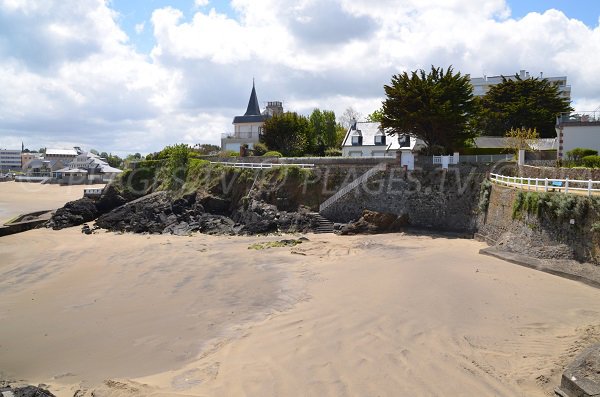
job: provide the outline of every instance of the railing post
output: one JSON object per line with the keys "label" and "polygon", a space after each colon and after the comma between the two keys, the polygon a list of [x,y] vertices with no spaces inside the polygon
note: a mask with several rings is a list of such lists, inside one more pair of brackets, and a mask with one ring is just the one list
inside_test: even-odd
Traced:
{"label": "railing post", "polygon": [[566,177],[565,182],[565,193],[568,193],[569,185],[569,179],[570,178]]}
{"label": "railing post", "polygon": [[537,193],[538,189],[538,179],[536,176],[535,181],[535,190]]}
{"label": "railing post", "polygon": [[592,182],[591,178],[588,182],[588,196],[591,196],[592,190]]}
{"label": "railing post", "polygon": [[545,178],[544,191],[547,192],[548,190],[548,178]]}
{"label": "railing post", "polygon": [[528,176],[527,181],[528,181],[527,188],[528,192],[530,190],[530,186],[531,178],[529,177]]}

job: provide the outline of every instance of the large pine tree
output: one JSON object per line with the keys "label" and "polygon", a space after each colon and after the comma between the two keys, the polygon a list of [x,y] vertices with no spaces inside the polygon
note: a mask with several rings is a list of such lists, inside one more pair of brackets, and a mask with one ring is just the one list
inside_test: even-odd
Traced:
{"label": "large pine tree", "polygon": [[513,79],[508,79],[504,77],[502,82],[491,87],[484,97],[479,100],[479,115],[477,119],[477,127],[482,135],[504,136],[508,130],[520,128],[536,129],[542,138],[556,137],[555,127],[556,116],[572,110],[568,99],[560,96],[558,85],[545,79],[531,78],[523,79],[518,75]]}
{"label": "large pine tree", "polygon": [[393,76],[390,85],[385,85],[384,89],[387,97],[383,103],[381,125],[389,135],[406,134],[422,139],[432,151],[437,147],[442,147],[444,151],[450,152],[463,146],[465,141],[474,137],[474,132],[470,125],[470,121],[474,111],[473,88],[467,76],[463,76],[459,73],[454,73],[451,66],[445,71],[441,68],[432,67],[428,74],[423,70],[417,70],[410,73],[405,72]]}

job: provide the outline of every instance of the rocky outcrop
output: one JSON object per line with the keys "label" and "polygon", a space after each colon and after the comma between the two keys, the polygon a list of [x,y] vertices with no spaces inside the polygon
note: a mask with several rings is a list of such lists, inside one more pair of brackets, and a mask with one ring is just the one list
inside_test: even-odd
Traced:
{"label": "rocky outcrop", "polygon": [[47,227],[50,227],[55,230],[59,230],[68,227],[76,226],[94,220],[98,215],[98,211],[95,202],[88,198],[84,198],[69,202],[64,207],[57,210],[47,224]]}
{"label": "rocky outcrop", "polygon": [[56,397],[52,393],[40,387],[28,386],[10,388],[12,387],[2,387],[0,384],[0,396],[7,395],[13,395],[16,397]]}
{"label": "rocky outcrop", "polygon": [[372,211],[368,210],[364,210],[361,217],[357,221],[348,223],[348,224],[341,227],[341,235],[360,234],[371,234],[391,232],[397,232],[402,230],[409,225],[409,219],[406,214],[399,216],[394,214]]}
{"label": "rocky outcrop", "polygon": [[98,227],[113,231],[141,233],[159,233],[181,235],[187,235],[193,232],[200,232],[208,234],[262,234],[274,232],[304,232],[314,230],[317,225],[316,219],[305,209],[295,212],[278,211],[276,206],[256,200],[251,200],[244,206],[233,211],[233,215],[229,212],[230,202],[217,196],[201,194],[190,194],[177,199],[172,199],[167,192],[157,192],[128,203],[110,212],[99,217],[96,223]]}
{"label": "rocky outcrop", "polygon": [[101,196],[98,200],[93,200],[89,198],[84,198],[69,202],[63,207],[57,210],[46,226],[57,230],[69,227],[81,225],[86,222],[94,220],[101,214],[106,213],[124,204],[128,201],[121,196],[116,188],[109,184],[104,190]]}
{"label": "rocky outcrop", "polygon": [[308,209],[301,207],[295,212],[279,211],[275,205],[270,204],[257,200],[250,200],[247,206],[241,208],[234,213],[232,217],[235,222],[243,225],[239,231],[242,234],[261,234],[280,231],[283,232],[307,232],[316,230],[318,223],[317,219],[310,213]]}

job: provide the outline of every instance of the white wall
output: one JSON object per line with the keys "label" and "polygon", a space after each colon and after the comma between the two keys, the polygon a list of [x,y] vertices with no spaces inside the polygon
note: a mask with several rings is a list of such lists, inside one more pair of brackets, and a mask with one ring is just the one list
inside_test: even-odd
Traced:
{"label": "white wall", "polygon": [[600,151],[600,125],[586,126],[571,126],[565,125],[563,128],[563,153],[566,158],[566,152],[575,148],[588,148]]}
{"label": "white wall", "polygon": [[382,149],[382,146],[343,146],[342,149],[342,156],[345,157],[396,157],[395,151],[390,152],[385,150],[385,145]]}

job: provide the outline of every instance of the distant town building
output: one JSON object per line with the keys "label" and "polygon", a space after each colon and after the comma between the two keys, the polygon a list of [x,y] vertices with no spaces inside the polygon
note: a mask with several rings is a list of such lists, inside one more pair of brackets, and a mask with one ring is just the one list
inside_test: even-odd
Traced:
{"label": "distant town building", "polygon": [[[485,95],[491,87],[502,82],[503,77],[509,80],[514,80],[516,79],[515,75],[507,74],[509,75],[488,76],[469,78],[474,89],[473,94],[480,97]],[[558,85],[559,92],[562,97],[567,98],[570,102],[571,98],[571,86],[567,84],[567,76],[555,76],[547,77],[543,76],[542,72],[537,78],[543,78]],[[521,79],[526,79],[532,77],[526,70],[520,70],[519,74],[518,74]]]}
{"label": "distant town building", "polygon": [[24,152],[22,153],[21,154],[21,158],[22,170],[25,171],[29,165],[33,160],[38,160],[42,159],[42,153],[32,152]]}
{"label": "distant town building", "polygon": [[276,101],[272,102],[268,102],[265,111],[261,113],[254,83],[252,89],[246,112],[243,116],[236,116],[233,120],[234,131],[229,133],[222,134],[221,141],[221,149],[239,152],[241,145],[247,145],[251,149],[259,142],[263,129],[264,124],[267,119],[275,115],[283,113],[283,106],[282,102]]}
{"label": "distant town building", "polygon": [[21,150],[16,150],[0,149],[0,171],[6,172],[11,171],[20,171],[22,166],[21,159]]}
{"label": "distant town building", "polygon": [[53,177],[62,183],[69,184],[94,183],[104,183],[114,180],[123,171],[110,166],[106,160],[95,154],[90,152],[83,152],[80,148],[75,148],[78,154],[66,167],[56,170],[52,173]]}

